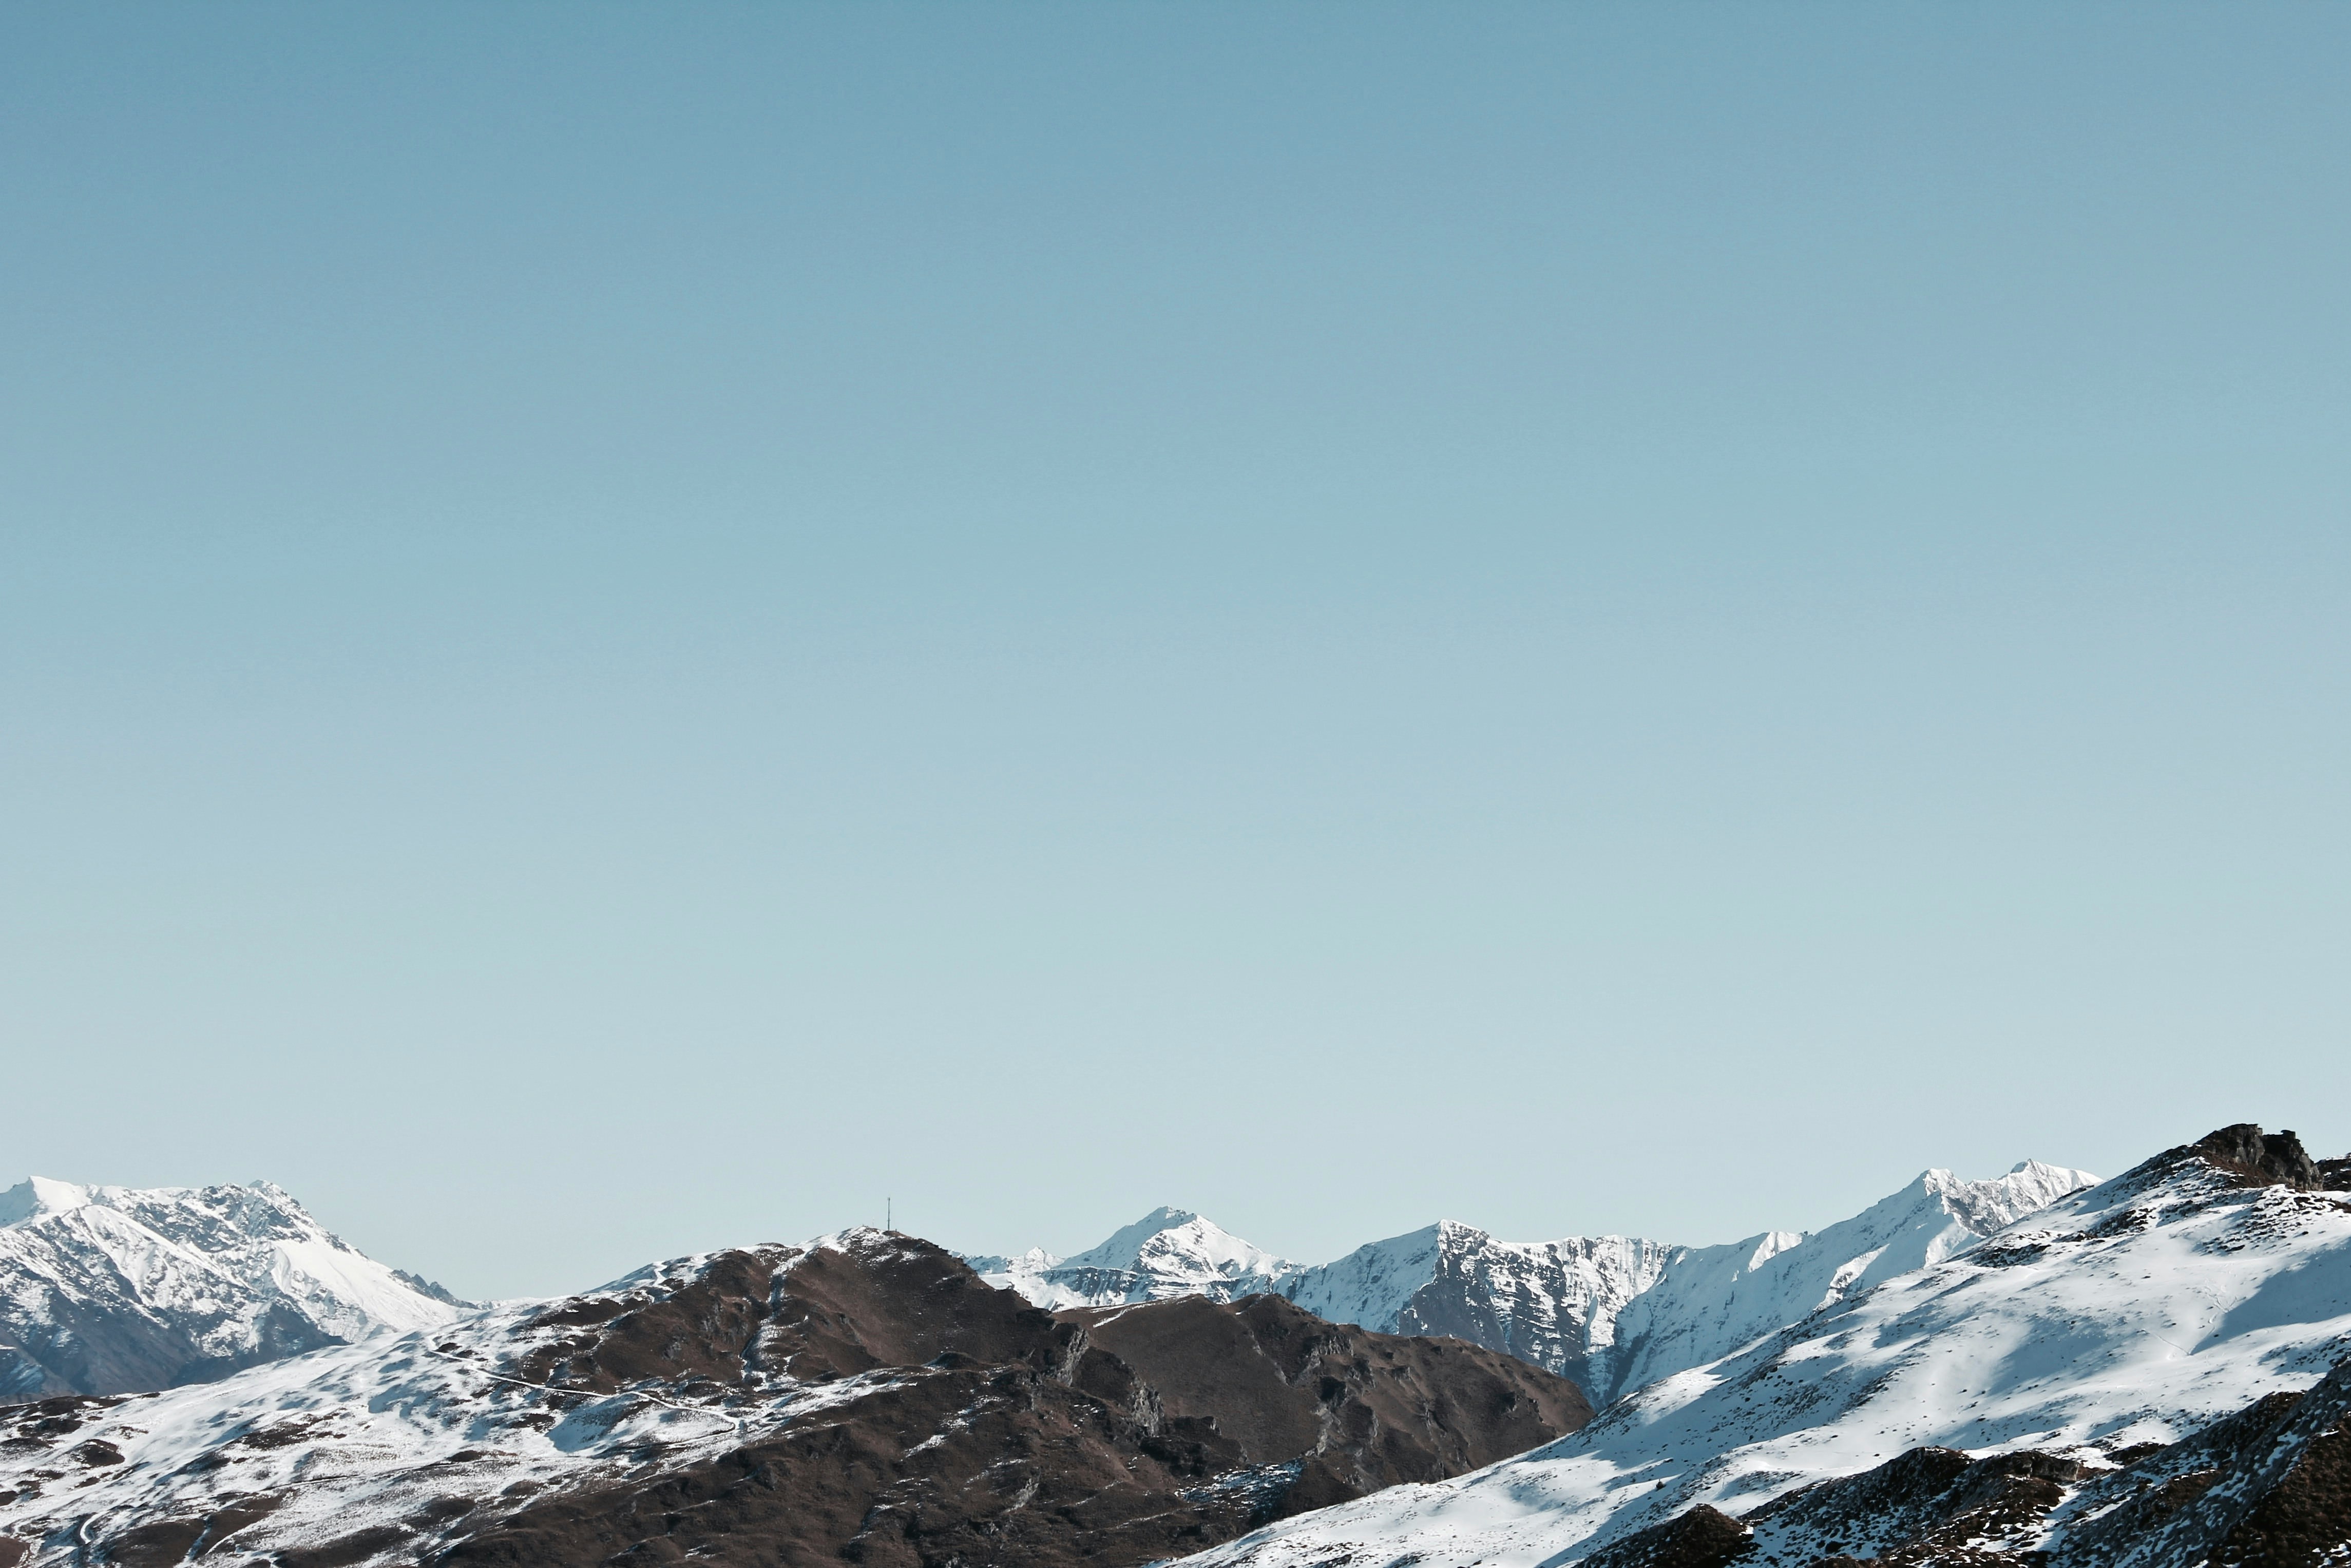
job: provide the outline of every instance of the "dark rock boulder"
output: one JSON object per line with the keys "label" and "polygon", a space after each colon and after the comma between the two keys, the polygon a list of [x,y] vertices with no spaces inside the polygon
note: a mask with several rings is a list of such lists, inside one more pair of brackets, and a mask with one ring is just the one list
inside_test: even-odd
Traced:
{"label": "dark rock boulder", "polygon": [[2266,1135],[2256,1124],[2239,1124],[2218,1129],[2188,1147],[2207,1162],[2256,1185],[2282,1184],[2301,1190],[2316,1190],[2324,1185],[2319,1166],[2304,1150],[2296,1134],[2290,1130]]}
{"label": "dark rock boulder", "polygon": [[2351,1560],[2351,1358],[2304,1394],[2274,1394],[2170,1447],[2138,1459],[2118,1476],[2103,1479],[2089,1502],[2118,1498],[2118,1507],[2081,1510],[2086,1522],[2060,1535],[2051,1552],[2052,1568],[2119,1568],[2125,1564],[2209,1563],[2233,1568],[2313,1568]]}
{"label": "dark rock boulder", "polygon": [[1753,1543],[1747,1525],[1708,1505],[1700,1504],[1672,1519],[1628,1535],[1583,1559],[1581,1568],[1720,1568],[1752,1554]]}

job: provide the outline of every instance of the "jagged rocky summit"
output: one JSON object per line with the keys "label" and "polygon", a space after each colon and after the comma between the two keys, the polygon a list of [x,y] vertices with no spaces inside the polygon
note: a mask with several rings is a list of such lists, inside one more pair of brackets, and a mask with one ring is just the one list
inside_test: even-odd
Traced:
{"label": "jagged rocky summit", "polygon": [[1934,1261],[1847,1291],[1732,1354],[1648,1384],[1565,1439],[1454,1482],[1396,1490],[1274,1526],[1199,1557],[1196,1568],[1304,1568],[1407,1562],[1426,1568],[1677,1568],[1961,1564],[1973,1568],[2310,1568],[2351,1562],[2351,1161],[2311,1161],[2295,1137],[2239,1124],[2176,1148]]}
{"label": "jagged rocky summit", "polygon": [[405,1332],[451,1322],[464,1306],[435,1284],[369,1260],[325,1230],[285,1191],[269,1184],[150,1189],[80,1186],[35,1176],[0,1194],[0,1400],[64,1394],[110,1395],[215,1379],[242,1368],[385,1331]]}
{"label": "jagged rocky summit", "polygon": [[983,1282],[950,1253],[915,1239],[868,1228],[807,1245],[735,1249],[655,1266],[581,1298],[495,1305],[427,1332],[323,1350],[200,1386],[124,1399],[58,1398],[0,1412],[0,1568],[99,1563],[150,1568],[195,1560],[291,1568],[391,1568],[391,1564],[820,1563],[1111,1568],[1166,1559],[1283,1517],[1393,1484],[1455,1476],[1573,1429],[1590,1412],[1573,1385],[1495,1351],[1329,1324],[1275,1297],[1228,1305],[1199,1299],[1051,1314]]}
{"label": "jagged rocky summit", "polygon": [[1050,1308],[1155,1301],[1193,1294],[1230,1301],[1259,1293],[1277,1293],[1327,1319],[1391,1333],[1447,1335],[1508,1353],[1573,1379],[1602,1406],[1645,1383],[1719,1357],[1830,1301],[1947,1257],[2097,1179],[2085,1172],[2026,1160],[2001,1177],[1974,1182],[1935,1169],[1863,1213],[1816,1232],[1768,1232],[1724,1246],[1691,1247],[1614,1236],[1514,1244],[1452,1220],[1363,1248],[1332,1263],[1306,1267],[1264,1251],[1186,1210],[1161,1207],[1091,1250],[1062,1260],[1036,1249],[1019,1258],[975,1257],[969,1260],[990,1280]]}

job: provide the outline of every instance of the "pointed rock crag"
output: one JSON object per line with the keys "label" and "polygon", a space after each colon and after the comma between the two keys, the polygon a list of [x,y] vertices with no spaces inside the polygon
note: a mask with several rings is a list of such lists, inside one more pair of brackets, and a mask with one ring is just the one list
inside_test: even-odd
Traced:
{"label": "pointed rock crag", "polygon": [[2238,1124],[2214,1131],[2188,1147],[2187,1151],[2254,1186],[2283,1185],[2300,1190],[2318,1190],[2325,1186],[2319,1165],[2306,1154],[2296,1134],[2290,1130],[2267,1134],[2255,1124]]}
{"label": "pointed rock crag", "polygon": [[1406,1481],[1438,1481],[1570,1432],[1590,1414],[1574,1385],[1497,1352],[1329,1324],[1275,1297],[1223,1304],[1202,1299],[1052,1314],[984,1282],[951,1253],[899,1234],[858,1229],[804,1247],[736,1249],[661,1265],[569,1301],[497,1305],[427,1333],[339,1348],[213,1385],[114,1402],[63,1401],[0,1412],[0,1568],[17,1545],[36,1566],[92,1560],[137,1568],[203,1558],[298,1568],[664,1563],[1118,1568],[1182,1555],[1296,1512]]}
{"label": "pointed rock crag", "polygon": [[284,1191],[269,1184],[150,1189],[82,1186],[37,1177],[0,1193],[0,1399],[144,1391],[216,1378],[245,1367],[388,1330],[402,1332],[449,1322],[462,1306],[437,1286],[373,1261],[327,1232]]}

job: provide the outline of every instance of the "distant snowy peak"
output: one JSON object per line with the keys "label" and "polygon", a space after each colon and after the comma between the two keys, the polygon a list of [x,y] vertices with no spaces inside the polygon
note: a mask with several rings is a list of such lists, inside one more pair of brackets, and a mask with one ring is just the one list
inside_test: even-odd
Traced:
{"label": "distant snowy peak", "polygon": [[1946,1213],[1975,1237],[1985,1237],[2075,1192],[2097,1185],[2098,1178],[2088,1172],[2028,1160],[2020,1163],[2002,1177],[1981,1181],[1965,1181],[1945,1169],[1932,1169],[1921,1175],[1917,1186],[1939,1200]]}
{"label": "distant snowy peak", "polygon": [[1270,1291],[1301,1266],[1258,1248],[1190,1211],[1163,1206],[1095,1246],[1064,1260],[1035,1248],[1017,1258],[971,1256],[966,1260],[993,1285],[1018,1290],[1031,1301],[1052,1310],[1139,1302],[1196,1294],[1222,1301]]}
{"label": "distant snowy peak", "polygon": [[236,1368],[385,1330],[408,1331],[448,1322],[462,1306],[436,1285],[370,1260],[323,1228],[284,1190],[269,1183],[152,1189],[93,1186],[35,1176],[0,1194],[0,1397],[129,1392],[215,1377]]}
{"label": "distant snowy peak", "polygon": [[1273,1279],[1294,1270],[1300,1266],[1254,1246],[1188,1210],[1162,1207],[1093,1249],[1063,1260],[1060,1266],[1136,1270],[1165,1280],[1232,1281]]}

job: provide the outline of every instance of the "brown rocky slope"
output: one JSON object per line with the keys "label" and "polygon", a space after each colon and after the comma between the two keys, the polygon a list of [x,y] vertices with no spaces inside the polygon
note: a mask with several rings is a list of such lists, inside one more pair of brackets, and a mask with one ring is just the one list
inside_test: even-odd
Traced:
{"label": "brown rocky slope", "polygon": [[[454,1564],[702,1561],[933,1565],[1144,1563],[1216,1542],[1270,1520],[1396,1483],[1448,1477],[1523,1450],[1583,1424],[1591,1412],[1574,1385],[1503,1355],[1448,1341],[1409,1339],[1328,1324],[1274,1297],[1220,1305],[1200,1299],[1050,1315],[983,1284],[954,1257],[926,1244],[903,1244],[885,1253],[820,1252],[779,1277],[762,1354],[797,1379],[823,1379],[898,1365],[909,1375],[808,1429],[790,1428],[643,1489],[630,1483],[582,1488],[475,1531],[439,1560]],[[597,1321],[601,1304],[582,1302],[580,1348],[544,1364],[549,1382],[599,1389],[675,1367],[724,1375],[731,1348],[759,1317],[762,1265],[740,1254],[708,1297]],[[717,1307],[720,1332],[700,1331]]]}
{"label": "brown rocky slope", "polygon": [[[728,1251],[435,1343],[409,1339],[378,1378],[329,1398],[298,1386],[257,1416],[248,1400],[210,1412],[187,1390],[80,1410],[43,1438],[39,1411],[0,1412],[27,1448],[33,1489],[0,1511],[0,1562],[271,1564],[275,1568],[356,1568],[357,1564],[858,1563],[926,1568],[1152,1563],[1227,1540],[1269,1521],[1395,1484],[1455,1476],[1574,1430],[1591,1413],[1575,1385],[1503,1354],[1446,1340],[1393,1336],[1328,1323],[1276,1297],[1047,1313],[985,1283],[943,1249],[902,1235],[857,1230],[819,1247]],[[384,1425],[392,1419],[446,1435],[426,1452]],[[162,1448],[155,1432],[202,1430],[201,1447]],[[67,1451],[102,1437],[120,1443],[97,1458]],[[649,1410],[667,1426],[630,1426]]]}

